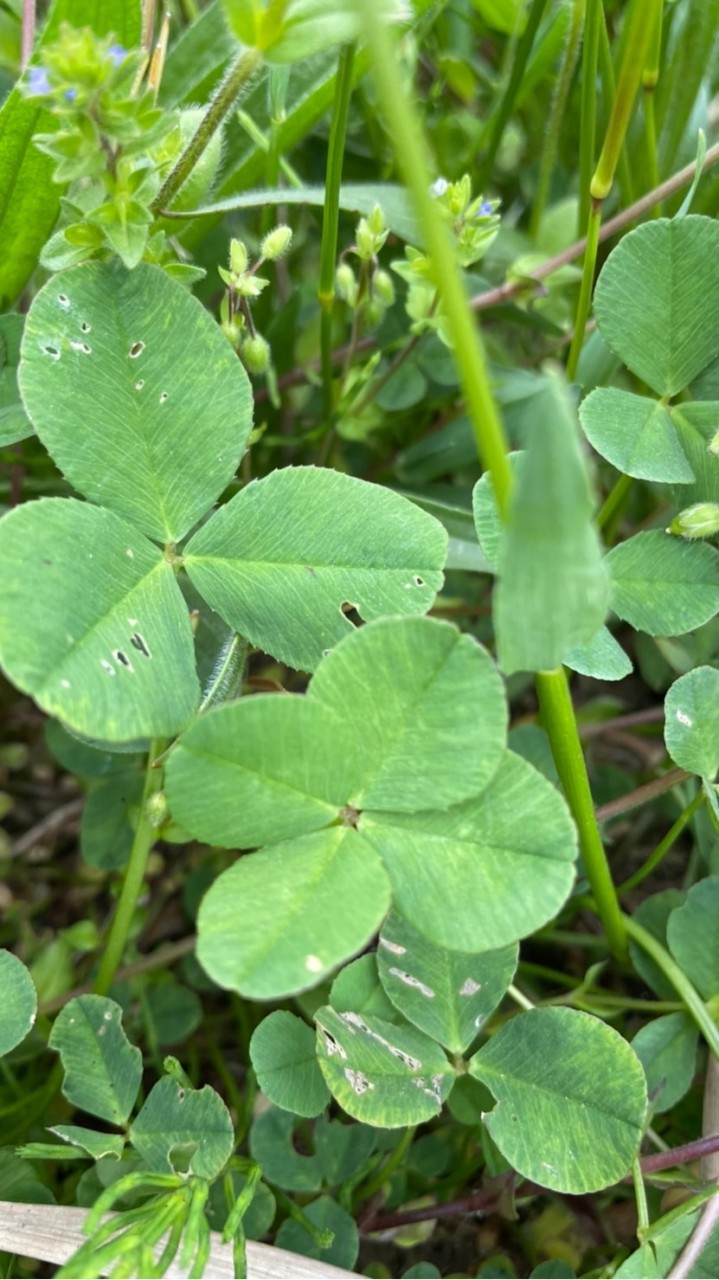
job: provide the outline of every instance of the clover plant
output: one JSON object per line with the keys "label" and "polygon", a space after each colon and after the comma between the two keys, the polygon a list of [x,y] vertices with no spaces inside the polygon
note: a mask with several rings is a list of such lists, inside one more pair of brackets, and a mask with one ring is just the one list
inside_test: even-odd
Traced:
{"label": "clover plant", "polygon": [[[346,1269],[375,1265],[360,1245],[389,1231],[400,1250],[449,1213],[523,1215],[515,1249],[536,1275],[709,1275],[716,1253],[719,860],[719,551],[719,228],[700,172],[718,158],[691,124],[719,87],[709,60],[719,29],[719,3],[632,1],[630,5],[346,0],[192,0],[156,21],[149,0],[54,0],[38,33],[32,4],[0,14],[0,67],[23,68],[0,110],[0,443],[12,463],[0,531],[0,658],[15,725],[44,726],[42,743],[0,745],[0,818],[14,813],[10,772],[21,771],[18,813],[29,813],[62,769],[74,776],[70,801],[50,803],[8,853],[0,956],[0,1199],[74,1202],[88,1210],[84,1236],[59,1276],[204,1274],[216,1231],[232,1246],[234,1274],[248,1273],[247,1243],[270,1233],[276,1246]],[[42,889],[22,904],[13,889],[26,852],[53,888],[53,933],[41,936]],[[630,1244],[604,1229],[627,1181],[633,1185],[637,1227]],[[68,820],[83,862],[80,873],[42,850]],[[633,812],[652,800],[662,838],[648,852]],[[461,1274],[516,1274],[511,1259],[471,1257]],[[578,155],[562,141],[564,104],[577,100]],[[575,1243],[580,1203],[599,1232],[591,1247]],[[697,151],[693,186],[681,205],[682,157]],[[681,1202],[661,1197],[671,1164],[680,1166]],[[691,835],[693,854],[677,872],[675,844]],[[486,343],[472,313],[496,307]],[[635,897],[644,880],[673,866],[676,874]],[[449,118],[429,81],[461,103]],[[23,37],[23,57],[6,53],[7,31]],[[601,226],[617,183],[618,219]],[[404,1274],[440,1274],[424,1257]],[[621,233],[597,270],[600,240]],[[615,755],[592,745],[608,728]],[[553,202],[569,180],[576,200]]]}

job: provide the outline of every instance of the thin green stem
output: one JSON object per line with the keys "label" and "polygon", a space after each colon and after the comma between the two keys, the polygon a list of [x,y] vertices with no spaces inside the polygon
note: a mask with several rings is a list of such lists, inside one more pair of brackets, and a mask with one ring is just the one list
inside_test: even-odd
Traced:
{"label": "thin green stem", "polygon": [[640,868],[617,888],[617,893],[621,896],[641,883],[654,871],[671,849],[681,833],[704,802],[705,798],[704,792],[700,789],[696,795],[683,811],[662,840]]}
{"label": "thin green stem", "polygon": [[[648,188],[655,188],[659,182],[657,139],[655,108],[656,89],[659,80],[661,53],[662,27],[662,9],[661,4],[654,12],[654,28],[642,75],[644,118],[644,135],[646,152],[647,184]],[[653,213],[654,218],[660,216],[660,206],[656,206]]]}
{"label": "thin green stem", "polygon": [[536,673],[535,681],[543,723],[549,737],[555,762],[568,804],[577,825],[581,852],[586,872],[610,948],[618,959],[625,959],[627,950],[626,939],[620,909],[597,823],[586,766],[565,671],[560,667],[557,671]]}
{"label": "thin green stem", "polygon": [[483,190],[491,182],[496,156],[508,122],[511,116],[522,81],[540,22],[546,8],[547,0],[533,0],[522,35],[518,41],[508,82],[492,124],[488,147],[478,175],[478,186]]}
{"label": "thin green stem", "polygon": [[592,198],[587,226],[586,243],[583,265],[583,271],[571,345],[567,363],[567,377],[571,382],[575,379],[585,336],[586,326],[589,315],[595,273],[601,223],[601,200]]}
{"label": "thin green stem", "polygon": [[678,993],[684,1005],[697,1024],[713,1054],[719,1058],[719,1031],[709,1010],[689,980],[668,952],[652,934],[631,917],[624,915],[623,921],[626,932],[654,961]]}
{"label": "thin green stem", "polygon": [[402,1137],[387,1159],[370,1179],[360,1188],[363,1203],[368,1202],[385,1184],[396,1170],[404,1163],[406,1155],[410,1148],[416,1132],[416,1126],[411,1126],[404,1130]]}
{"label": "thin green stem", "polygon": [[169,206],[203,154],[213,136],[234,104],[238,95],[251,78],[261,60],[261,52],[253,48],[243,48],[216,92],[196,131],[162,186],[152,205],[152,211],[157,215]]}
{"label": "thin green stem", "polygon": [[343,47],[339,56],[335,85],[335,94],[329,141],[325,185],[325,200],[323,214],[318,296],[321,309],[320,335],[324,422],[327,427],[331,424],[333,409],[332,323],[335,299],[335,272],[337,256],[340,190],[349,110],[353,81],[353,69],[356,45],[352,44]]}
{"label": "thin green stem", "polygon": [[567,99],[578,57],[585,12],[585,0],[572,0],[563,57],[556,82],[548,120],[545,130],[537,185],[529,225],[530,237],[536,238],[547,201],[556,158],[559,138],[565,114]]}
{"label": "thin green stem", "polygon": [[431,180],[422,133],[413,104],[398,79],[394,42],[386,26],[378,20],[372,0],[357,0],[371,57],[378,98],[391,135],[398,167],[411,194],[441,295],[444,314],[452,342],[459,375],[478,451],[486,470],[490,471],[500,513],[503,517],[507,512],[511,481],[504,430],[492,393],[485,353],[446,226],[430,189]]}
{"label": "thin green stem", "polygon": [[641,1243],[650,1227],[649,1213],[646,1192],[639,1156],[634,1157],[632,1165],[632,1173],[637,1211],[637,1237]]}
{"label": "thin green stem", "polygon": [[597,74],[600,28],[603,21],[602,0],[587,0],[586,7],[582,56],[581,83],[580,130],[578,236],[582,233],[588,222],[590,197],[589,190],[595,162],[597,89]]}
{"label": "thin green stem", "polygon": [[605,500],[597,515],[596,522],[599,529],[608,530],[611,526],[613,519],[618,514],[631,487],[632,477],[622,473]]}
{"label": "thin green stem", "polygon": [[157,830],[149,820],[147,809],[149,798],[162,788],[162,770],[153,767],[156,757],[161,754],[162,746],[161,742],[153,742],[148,756],[142,802],[125,878],[93,989],[96,994],[106,995],[120,965],[130,932],[137,905],[141,892],[149,856],[157,836]]}
{"label": "thin green stem", "polygon": [[[616,91],[616,82],[612,57],[612,53],[604,14],[602,13],[599,36],[599,66],[604,98],[610,104],[614,102]],[[622,204],[632,204],[634,197],[633,193],[634,189],[625,146],[623,145],[620,152],[618,163],[618,171],[619,183],[622,195]]]}
{"label": "thin green stem", "polygon": [[629,7],[626,19],[627,27],[624,37],[624,49],[611,113],[605,134],[603,146],[590,188],[592,197],[601,201],[607,196],[611,188],[637,93],[655,30],[656,16],[664,0],[633,0]]}

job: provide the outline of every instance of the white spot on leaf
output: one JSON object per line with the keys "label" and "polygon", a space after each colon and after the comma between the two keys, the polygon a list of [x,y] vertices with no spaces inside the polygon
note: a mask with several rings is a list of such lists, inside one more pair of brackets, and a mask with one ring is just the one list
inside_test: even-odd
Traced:
{"label": "white spot on leaf", "polygon": [[352,1089],[357,1095],[361,1095],[375,1087],[363,1072],[345,1067],[344,1073]]}
{"label": "white spot on leaf", "polygon": [[130,346],[128,354],[130,358],[135,359],[141,355],[145,348],[144,342],[140,341],[136,341]]}
{"label": "white spot on leaf", "polygon": [[63,294],[59,294],[57,299],[59,304],[63,309],[67,309],[70,305],[70,301],[68,297]]}
{"label": "white spot on leaf", "polygon": [[130,548],[126,548],[125,554],[130,558],[134,558],[134,551]]}
{"label": "white spot on leaf", "polygon": [[396,955],[402,955],[406,953],[406,948],[400,944],[394,942],[384,937],[379,937],[379,945],[383,947],[387,950]]}
{"label": "white spot on leaf", "polygon": [[687,727],[692,727],[693,722],[691,717],[681,710],[676,710],[676,718],[678,722]]}
{"label": "white spot on leaf", "polygon": [[459,990],[459,996],[468,997],[475,995],[481,988],[481,984],[470,977],[465,979],[465,980]]}
{"label": "white spot on leaf", "polygon": [[322,961],[318,956],[309,954],[305,960],[305,967],[310,972],[316,973],[321,972],[324,967]]}
{"label": "white spot on leaf", "polygon": [[112,676],[116,676],[116,671],[113,665],[108,661],[104,659],[100,659],[100,664],[104,671],[108,674]]}
{"label": "white spot on leaf", "polygon": [[434,998],[435,994],[434,990],[417,978],[403,970],[395,967],[390,967],[389,973],[407,986],[417,989],[422,995],[428,998]]}
{"label": "white spot on leaf", "polygon": [[355,1027],[377,1043],[381,1045],[395,1057],[404,1063],[410,1070],[415,1071],[421,1070],[422,1062],[393,1044],[379,1033],[371,1029],[358,1014],[351,1012],[344,1012],[339,1015],[352,1031]]}

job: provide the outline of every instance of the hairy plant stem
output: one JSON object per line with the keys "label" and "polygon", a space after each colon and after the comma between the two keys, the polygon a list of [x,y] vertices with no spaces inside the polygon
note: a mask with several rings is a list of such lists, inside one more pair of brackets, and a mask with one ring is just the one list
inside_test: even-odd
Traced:
{"label": "hairy plant stem", "polygon": [[489,142],[478,176],[478,186],[483,190],[492,180],[495,160],[508,122],[511,116],[522,81],[540,22],[546,8],[547,0],[532,0],[530,11],[527,17],[524,30],[517,43],[509,79],[497,111],[492,122]]}
{"label": "hairy plant stem", "polygon": [[320,304],[320,338],[324,424],[326,428],[330,427],[334,408],[333,401],[332,324],[335,299],[335,272],[337,256],[340,188],[341,184],[345,143],[353,79],[353,70],[356,45],[343,46],[339,56],[335,85],[335,94],[330,132],[325,183],[325,200],[323,213],[318,296]]}
{"label": "hairy plant stem", "polygon": [[705,798],[704,792],[700,789],[692,800],[685,808],[665,836],[645,862],[634,874],[617,887],[617,893],[621,896],[641,883],[655,870],[673,846],[681,833],[704,802]]}
{"label": "hairy plant stem", "polygon": [[431,181],[421,129],[412,103],[398,83],[395,49],[387,28],[377,17],[371,0],[356,0],[363,21],[365,38],[370,50],[377,93],[391,135],[398,167],[413,199],[438,286],[479,455],[486,469],[490,471],[500,513],[506,514],[511,482],[504,431],[491,389],[484,347],[472,316],[468,298],[446,226],[430,189]]}
{"label": "hairy plant stem", "polygon": [[597,74],[600,28],[603,23],[602,0],[586,0],[581,76],[580,131],[578,231],[579,235],[587,225],[589,213],[589,189],[595,162],[596,128]]}
{"label": "hairy plant stem", "polygon": [[545,132],[536,191],[529,224],[530,236],[535,240],[544,213],[555,163],[559,137],[568,95],[578,56],[585,14],[585,0],[570,0],[570,14],[563,55],[553,95],[549,118]]}
{"label": "hairy plant stem", "polygon": [[708,1008],[684,973],[666,949],[651,933],[629,916],[623,916],[625,931],[654,961],[678,993],[687,1010],[696,1023],[712,1053],[719,1058],[719,1030]]}
{"label": "hairy plant stem", "polygon": [[106,995],[119,967],[131,929],[134,915],[141,892],[149,855],[156,840],[157,830],[149,820],[147,809],[149,798],[161,789],[163,775],[161,769],[154,768],[155,760],[162,753],[163,745],[160,741],[154,741],[148,754],[143,793],[138,821],[122,888],[103,953],[93,990],[95,994]]}
{"label": "hairy plant stem", "polygon": [[543,724],[549,737],[553,755],[564,793],[578,829],[580,849],[598,912],[611,950],[618,959],[624,960],[628,952],[622,917],[598,826],[575,714],[564,669],[559,667],[556,671],[536,673],[535,682]]}
{"label": "hairy plant stem", "polygon": [[261,60],[262,54],[258,49],[244,48],[233,63],[210,103],[196,131],[162,186],[151,207],[154,214],[159,215],[173,200],[201,157],[213,136],[234,104],[240,92],[252,77]]}

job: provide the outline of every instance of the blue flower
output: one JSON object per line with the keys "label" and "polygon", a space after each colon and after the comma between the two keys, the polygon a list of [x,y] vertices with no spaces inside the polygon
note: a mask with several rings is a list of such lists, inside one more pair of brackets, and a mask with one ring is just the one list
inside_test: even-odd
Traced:
{"label": "blue flower", "polygon": [[53,91],[49,81],[47,68],[43,66],[31,66],[28,71],[26,87],[26,92],[31,96],[43,96],[48,95]]}
{"label": "blue flower", "polygon": [[121,44],[114,44],[109,47],[107,55],[115,67],[119,66],[124,60],[127,55],[127,51]]}
{"label": "blue flower", "polygon": [[67,101],[70,102],[76,101],[77,93],[76,89],[72,88],[68,88],[65,92],[64,96]]}
{"label": "blue flower", "polygon": [[493,207],[491,203],[485,200],[481,204],[477,216],[482,217],[490,217],[493,213]]}

